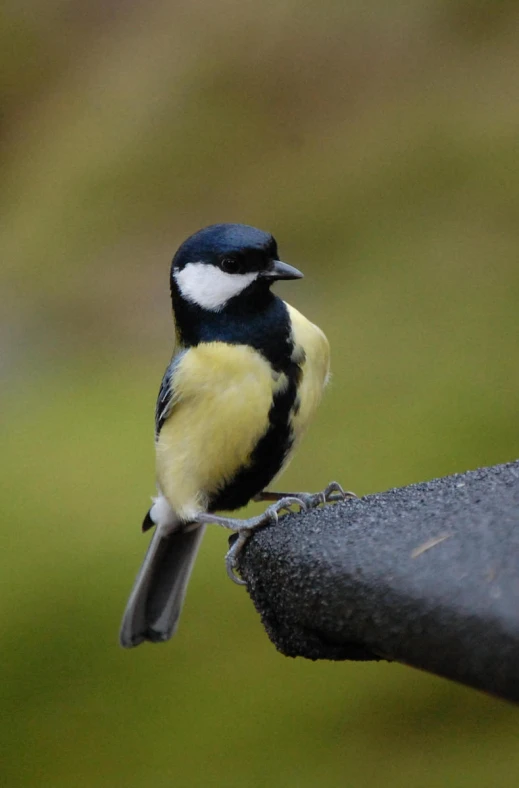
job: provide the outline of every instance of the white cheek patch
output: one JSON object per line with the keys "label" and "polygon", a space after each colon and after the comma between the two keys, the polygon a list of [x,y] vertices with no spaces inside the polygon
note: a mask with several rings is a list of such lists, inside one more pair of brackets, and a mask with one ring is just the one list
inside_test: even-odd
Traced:
{"label": "white cheek patch", "polygon": [[242,274],[228,274],[213,265],[197,262],[187,264],[181,271],[174,272],[175,280],[183,297],[189,301],[205,309],[216,311],[221,310],[230,299],[236,296],[251,284],[257,278],[258,273],[254,272]]}

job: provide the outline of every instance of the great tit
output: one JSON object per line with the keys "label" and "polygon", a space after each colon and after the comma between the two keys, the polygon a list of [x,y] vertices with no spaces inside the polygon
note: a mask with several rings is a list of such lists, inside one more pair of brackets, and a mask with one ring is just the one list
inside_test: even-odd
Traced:
{"label": "great tit", "polygon": [[[227,570],[234,580],[237,554],[254,528],[277,518],[278,512],[297,502],[304,508],[344,494],[339,485],[332,483],[322,495],[269,493],[265,488],[286,467],[321,398],[329,373],[329,344],[323,332],[291,306],[272,293],[271,286],[277,280],[301,279],[302,272],[278,259],[277,243],[271,234],[242,224],[215,224],[196,232],[181,245],[173,258],[170,280],[176,339],[173,357],[162,379],[155,412],[157,494],[143,524],[143,530],[156,526],[155,531],[125,610],[120,635],[121,646],[132,647],[144,641],[160,642],[169,639],[176,629],[191,571],[207,523],[218,523],[239,533],[227,556]],[[238,510],[253,499],[276,501],[263,515],[245,520],[217,516],[213,512]]]}

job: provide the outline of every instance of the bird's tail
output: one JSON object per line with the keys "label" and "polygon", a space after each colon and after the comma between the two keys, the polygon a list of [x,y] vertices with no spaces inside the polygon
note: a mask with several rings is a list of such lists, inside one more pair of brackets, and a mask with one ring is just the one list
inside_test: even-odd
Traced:
{"label": "bird's tail", "polygon": [[157,526],[142,565],[136,579],[124,614],[120,632],[120,642],[123,647],[137,646],[144,641],[159,642],[168,640],[176,630],[184,600],[188,582],[205,527],[201,526],[189,531],[171,531]]}

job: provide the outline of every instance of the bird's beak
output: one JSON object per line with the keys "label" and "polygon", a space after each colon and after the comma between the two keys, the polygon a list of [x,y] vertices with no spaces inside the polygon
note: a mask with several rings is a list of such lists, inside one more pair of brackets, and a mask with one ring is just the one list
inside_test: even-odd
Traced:
{"label": "bird's beak", "polygon": [[263,277],[273,280],[281,280],[298,279],[303,278],[303,273],[296,268],[288,264],[278,260],[274,260],[271,268],[263,273]]}

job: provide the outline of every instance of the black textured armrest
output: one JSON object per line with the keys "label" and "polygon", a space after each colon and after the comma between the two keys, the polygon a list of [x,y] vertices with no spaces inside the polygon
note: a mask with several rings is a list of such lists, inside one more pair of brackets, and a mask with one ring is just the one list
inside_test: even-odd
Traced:
{"label": "black textured armrest", "polygon": [[519,698],[519,461],[422,483],[283,517],[277,525],[257,530],[242,554],[240,568],[253,601],[274,644],[283,654],[318,659],[389,659],[412,665],[518,702]]}

